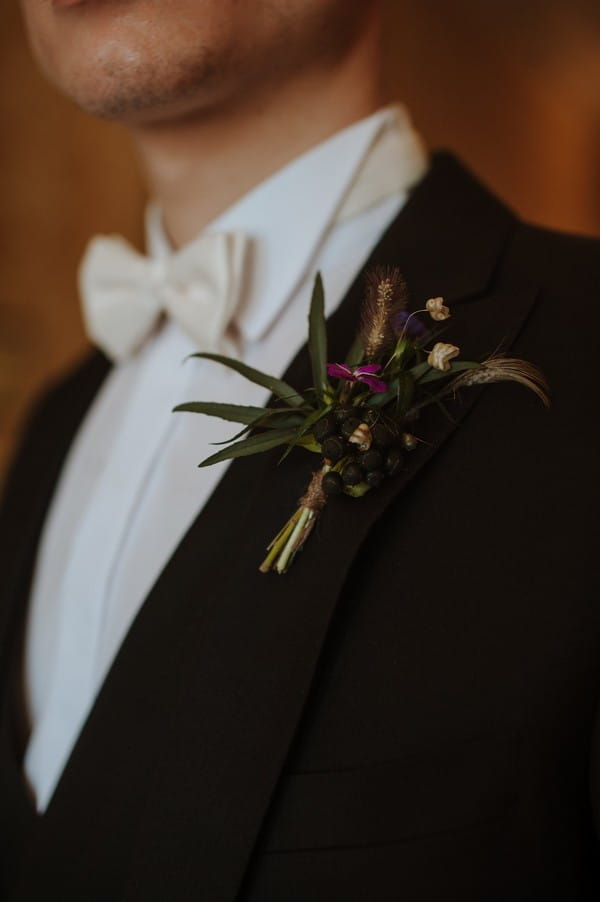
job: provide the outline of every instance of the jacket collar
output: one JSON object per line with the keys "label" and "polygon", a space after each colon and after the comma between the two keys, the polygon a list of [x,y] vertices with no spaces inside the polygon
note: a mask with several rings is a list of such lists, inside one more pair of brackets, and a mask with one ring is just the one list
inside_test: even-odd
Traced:
{"label": "jacket collar", "polygon": [[[153,887],[154,897],[169,897],[171,873],[206,898],[227,900],[235,897],[299,721],[337,602],[348,594],[347,577],[370,529],[426,464],[431,466],[439,448],[475,404],[478,392],[453,408],[453,423],[434,410],[419,422],[418,433],[428,443],[410,459],[407,471],[357,503],[344,497],[326,510],[319,529],[286,576],[262,575],[257,569],[268,541],[291,513],[310,475],[312,461],[300,451],[291,454],[283,467],[275,467],[276,454],[236,460],[154,586],[119,653],[44,817],[38,820],[29,871],[44,875],[73,843],[86,854],[68,857],[83,883],[94,862],[85,857],[105,845],[118,820],[118,837],[125,850],[116,855],[115,869],[130,873],[124,898],[138,898],[141,884]],[[500,337],[510,344],[520,329],[535,297],[532,286],[513,285],[505,291],[493,280],[515,224],[514,218],[448,155],[437,155],[429,173],[370,256],[369,264],[399,265],[411,288],[414,306],[439,293],[455,303],[448,340],[459,343],[468,357],[492,353]],[[330,359],[341,359],[354,336],[363,283],[359,278],[329,322]],[[309,358],[305,347],[290,365],[285,379],[298,386],[309,384]]]}

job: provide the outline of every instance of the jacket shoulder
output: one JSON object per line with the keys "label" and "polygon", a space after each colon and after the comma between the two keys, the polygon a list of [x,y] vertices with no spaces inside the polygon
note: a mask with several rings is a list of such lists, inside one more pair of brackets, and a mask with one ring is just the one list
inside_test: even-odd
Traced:
{"label": "jacket shoulder", "polygon": [[548,335],[555,330],[569,332],[573,337],[573,328],[577,330],[579,346],[590,343],[586,338],[596,337],[600,325],[600,239],[550,230],[526,223],[517,221],[505,260],[505,269],[518,278],[536,286],[546,321],[546,328]]}
{"label": "jacket shoulder", "polygon": [[527,255],[529,266],[534,269],[544,284],[551,278],[582,280],[592,280],[600,286],[600,238],[575,234],[548,229],[519,220],[514,238],[515,249]]}

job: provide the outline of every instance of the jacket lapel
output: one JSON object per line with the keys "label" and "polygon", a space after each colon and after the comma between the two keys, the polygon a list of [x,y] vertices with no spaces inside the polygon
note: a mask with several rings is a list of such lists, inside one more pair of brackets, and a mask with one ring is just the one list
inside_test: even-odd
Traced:
{"label": "jacket lapel", "polygon": [[60,392],[52,391],[43,405],[28,424],[27,438],[6,479],[0,523],[0,572],[2,576],[0,591],[0,684],[4,689],[0,698],[0,836],[11,866],[15,855],[10,852],[10,845],[17,847],[31,826],[34,810],[22,776],[20,764],[25,732],[21,701],[20,658],[26,606],[37,547],[47,509],[69,446],[82,419],[109,367],[108,361],[98,353],[86,359],[69,382],[70,389],[66,398]]}
{"label": "jacket lapel", "polygon": [[[52,391],[42,406],[27,425],[27,439],[7,475],[2,503],[2,516],[0,520],[0,547],[2,578],[2,592],[0,598],[0,651],[8,637],[11,623],[18,619],[27,597],[34,559],[43,524],[64,460],[76,432],[93,398],[109,369],[109,363],[101,353],[94,353],[78,367],[69,381],[66,392]],[[0,655],[0,659],[6,662],[6,655]]]}
{"label": "jacket lapel", "polygon": [[[92,899],[115,898],[115,887],[122,887],[123,899],[165,899],[184,887],[191,897],[217,902],[235,897],[299,721],[334,611],[353,561],[373,524],[432,457],[476,402],[477,392],[454,406],[452,423],[434,409],[418,422],[418,434],[427,442],[411,457],[406,471],[357,503],[345,497],[329,505],[317,530],[289,573],[282,578],[257,572],[267,543],[291,513],[308,480],[315,461],[300,451],[292,453],[281,468],[274,466],[278,453],[236,460],[158,580],[122,646],[45,816],[39,820],[29,868],[40,882],[68,852],[70,870],[62,878],[64,898],[89,884],[89,873],[99,874]],[[456,302],[447,339],[460,345],[466,358],[494,352],[500,338],[511,344],[535,299],[533,286],[489,287],[514,225],[513,217],[446,155],[435,158],[432,169],[372,254],[368,265],[396,264],[404,271],[415,305],[436,294]],[[329,324],[330,359],[342,359],[355,331],[363,284],[359,278]],[[290,366],[285,379],[300,386],[310,383],[308,355],[304,348]],[[107,837],[112,837],[110,867],[107,863]],[[33,889],[26,876],[21,898]]]}

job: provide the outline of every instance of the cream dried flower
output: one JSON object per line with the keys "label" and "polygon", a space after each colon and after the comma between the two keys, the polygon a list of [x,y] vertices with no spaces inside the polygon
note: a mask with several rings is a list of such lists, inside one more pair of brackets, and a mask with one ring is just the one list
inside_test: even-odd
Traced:
{"label": "cream dried flower", "polygon": [[443,372],[450,371],[450,361],[459,355],[460,351],[458,347],[448,343],[437,342],[428,356],[427,361],[430,366]]}
{"label": "cream dried flower", "polygon": [[371,448],[372,442],[372,434],[369,426],[365,423],[361,423],[354,431],[348,440],[349,445],[350,444],[356,445],[360,451],[367,451]]}
{"label": "cream dried flower", "polygon": [[436,297],[427,300],[425,307],[434,321],[444,321],[450,317],[450,312],[449,307],[445,306],[443,297]]}

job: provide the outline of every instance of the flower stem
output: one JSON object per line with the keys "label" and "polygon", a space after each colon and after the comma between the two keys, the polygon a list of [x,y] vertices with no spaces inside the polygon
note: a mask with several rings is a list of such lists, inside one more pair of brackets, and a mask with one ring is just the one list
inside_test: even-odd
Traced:
{"label": "flower stem", "polygon": [[285,572],[295,551],[302,545],[301,536],[314,512],[305,507],[301,507],[298,512],[299,514],[296,524],[279,557],[275,565],[275,570],[280,574]]}
{"label": "flower stem", "polygon": [[266,573],[274,570],[280,574],[285,573],[293,561],[296,554],[303,546],[310,535],[325,504],[326,500],[322,488],[322,478],[331,468],[330,463],[324,463],[321,469],[314,473],[306,492],[300,501],[300,506],[277,535],[268,546],[268,555],[260,566],[260,571]]}
{"label": "flower stem", "polygon": [[271,542],[268,547],[269,553],[259,568],[261,572],[266,573],[272,569],[274,563],[284,548],[288,540],[296,525],[301,513],[301,508],[295,512],[295,513]]}

